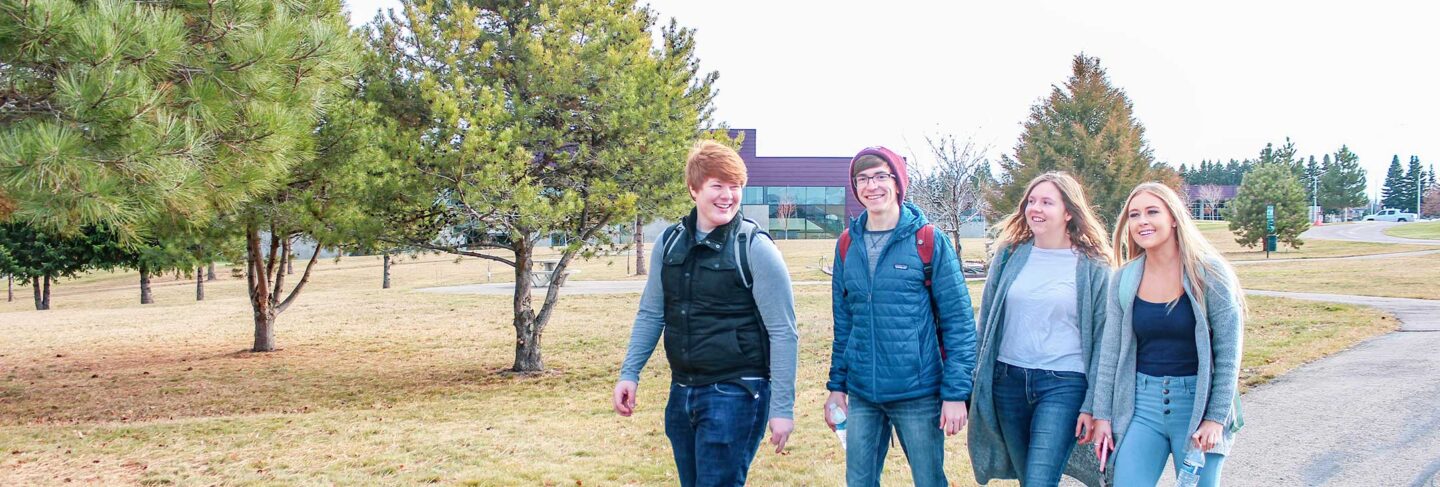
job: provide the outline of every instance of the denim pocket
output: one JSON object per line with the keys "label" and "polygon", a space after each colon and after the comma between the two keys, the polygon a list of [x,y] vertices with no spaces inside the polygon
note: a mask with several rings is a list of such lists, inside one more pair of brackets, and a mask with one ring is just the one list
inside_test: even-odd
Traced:
{"label": "denim pocket", "polygon": [[[753,397],[758,396],[758,392],[753,393],[749,390],[742,386],[733,382],[719,382],[709,386],[717,393],[724,396],[742,397],[740,396]],[[755,380],[757,381],[746,381],[757,387],[764,381]]]}
{"label": "denim pocket", "polygon": [[1082,373],[1070,371],[1060,371],[1046,370],[1047,374],[1054,378],[1063,380],[1086,381],[1086,375]]}

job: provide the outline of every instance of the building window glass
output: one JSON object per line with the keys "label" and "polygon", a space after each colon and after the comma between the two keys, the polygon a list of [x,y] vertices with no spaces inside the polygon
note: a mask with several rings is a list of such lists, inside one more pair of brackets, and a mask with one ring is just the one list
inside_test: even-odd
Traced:
{"label": "building window glass", "polygon": [[747,205],[760,204],[764,204],[764,197],[765,187],[761,186],[745,187],[741,204]]}

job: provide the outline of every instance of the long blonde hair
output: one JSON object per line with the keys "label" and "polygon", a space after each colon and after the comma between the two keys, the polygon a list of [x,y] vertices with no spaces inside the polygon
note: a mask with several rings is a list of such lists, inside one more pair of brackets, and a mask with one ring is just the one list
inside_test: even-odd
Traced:
{"label": "long blonde hair", "polygon": [[[1129,221],[1129,206],[1132,200],[1141,193],[1148,193],[1160,199],[1176,224],[1174,237],[1178,246],[1181,264],[1194,299],[1204,310],[1205,292],[1204,280],[1209,279],[1234,279],[1233,269],[1222,255],[1202,234],[1189,213],[1188,207],[1173,189],[1161,183],[1152,181],[1140,184],[1127,196],[1119,214],[1113,236],[1115,261],[1121,266],[1145,254],[1145,249],[1131,241],[1128,227]],[[1237,282],[1232,282],[1231,289],[1236,289],[1237,304],[1244,313],[1247,309],[1247,304]]]}
{"label": "long blonde hair", "polygon": [[1113,266],[1115,262],[1111,259],[1109,249],[1110,245],[1102,224],[1088,202],[1082,186],[1075,178],[1064,172],[1053,171],[1042,174],[1031,180],[1021,198],[1015,212],[1003,218],[995,225],[998,235],[994,249],[997,254],[1002,249],[1013,248],[1021,244],[1032,241],[1034,237],[1025,216],[1028,205],[1028,197],[1040,183],[1052,183],[1061,194],[1064,206],[1071,218],[1066,224],[1066,232],[1069,236],[1073,246],[1092,258]]}

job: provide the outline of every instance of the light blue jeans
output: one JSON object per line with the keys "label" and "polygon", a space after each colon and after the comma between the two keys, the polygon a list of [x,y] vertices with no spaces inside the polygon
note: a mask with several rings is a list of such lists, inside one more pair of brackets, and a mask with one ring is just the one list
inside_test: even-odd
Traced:
{"label": "light blue jeans", "polygon": [[887,403],[872,403],[851,394],[848,398],[846,474],[848,487],[878,487],[890,441],[890,431],[892,423],[910,465],[914,484],[918,487],[943,487],[948,485],[943,469],[944,453],[944,432],[939,427],[942,402],[938,395]]}
{"label": "light blue jeans", "polygon": [[[1116,453],[1115,466],[1115,487],[1142,486],[1151,487],[1157,485],[1168,459],[1173,456],[1176,467],[1183,461],[1193,432],[1188,426],[1195,401],[1196,377],[1156,377],[1136,373],[1135,412]],[[1207,452],[1205,464],[1201,471],[1200,487],[1213,487],[1218,485],[1225,456]]]}

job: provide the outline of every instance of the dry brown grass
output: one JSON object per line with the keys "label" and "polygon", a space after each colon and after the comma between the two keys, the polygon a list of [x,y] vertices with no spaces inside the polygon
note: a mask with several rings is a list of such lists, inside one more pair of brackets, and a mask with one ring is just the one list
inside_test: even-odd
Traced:
{"label": "dry brown grass", "polygon": [[1236,271],[1247,288],[1281,291],[1310,292],[1440,300],[1440,255],[1433,254],[1416,257],[1400,257],[1370,260],[1346,260],[1309,263],[1303,262],[1291,262],[1260,265],[1237,266]]}
{"label": "dry brown grass", "polygon": [[[0,358],[0,485],[76,482],[100,484],[372,484],[571,485],[673,484],[673,466],[661,421],[667,373],[660,351],[644,373],[636,417],[619,419],[610,409],[609,399],[638,295],[565,296],[545,336],[546,375],[516,376],[502,372],[514,359],[508,297],[414,293],[413,288],[485,281],[481,262],[431,256],[395,266],[395,290],[378,290],[379,258],[354,258],[324,263],[307,292],[279,320],[277,353],[245,353],[253,335],[242,281],[226,279],[208,286],[209,301],[195,304],[191,281],[163,282],[155,288],[158,305],[138,306],[133,275],[120,274],[57,286],[53,312],[31,312],[28,298],[0,307],[0,336],[7,337]],[[844,477],[842,452],[819,416],[831,338],[828,286],[815,284],[796,290],[802,341],[796,432],[786,456],[762,451],[751,470],[753,485],[836,485]],[[1255,299],[1246,356],[1247,385],[1394,326],[1371,310],[1274,299]],[[831,252],[831,242],[780,242],[797,280],[810,280],[803,265]],[[946,469],[955,484],[968,485],[971,479],[963,436],[950,439]],[[897,447],[887,461],[887,485],[908,485],[908,470]],[[610,268],[584,268],[581,275],[604,276]]]}

